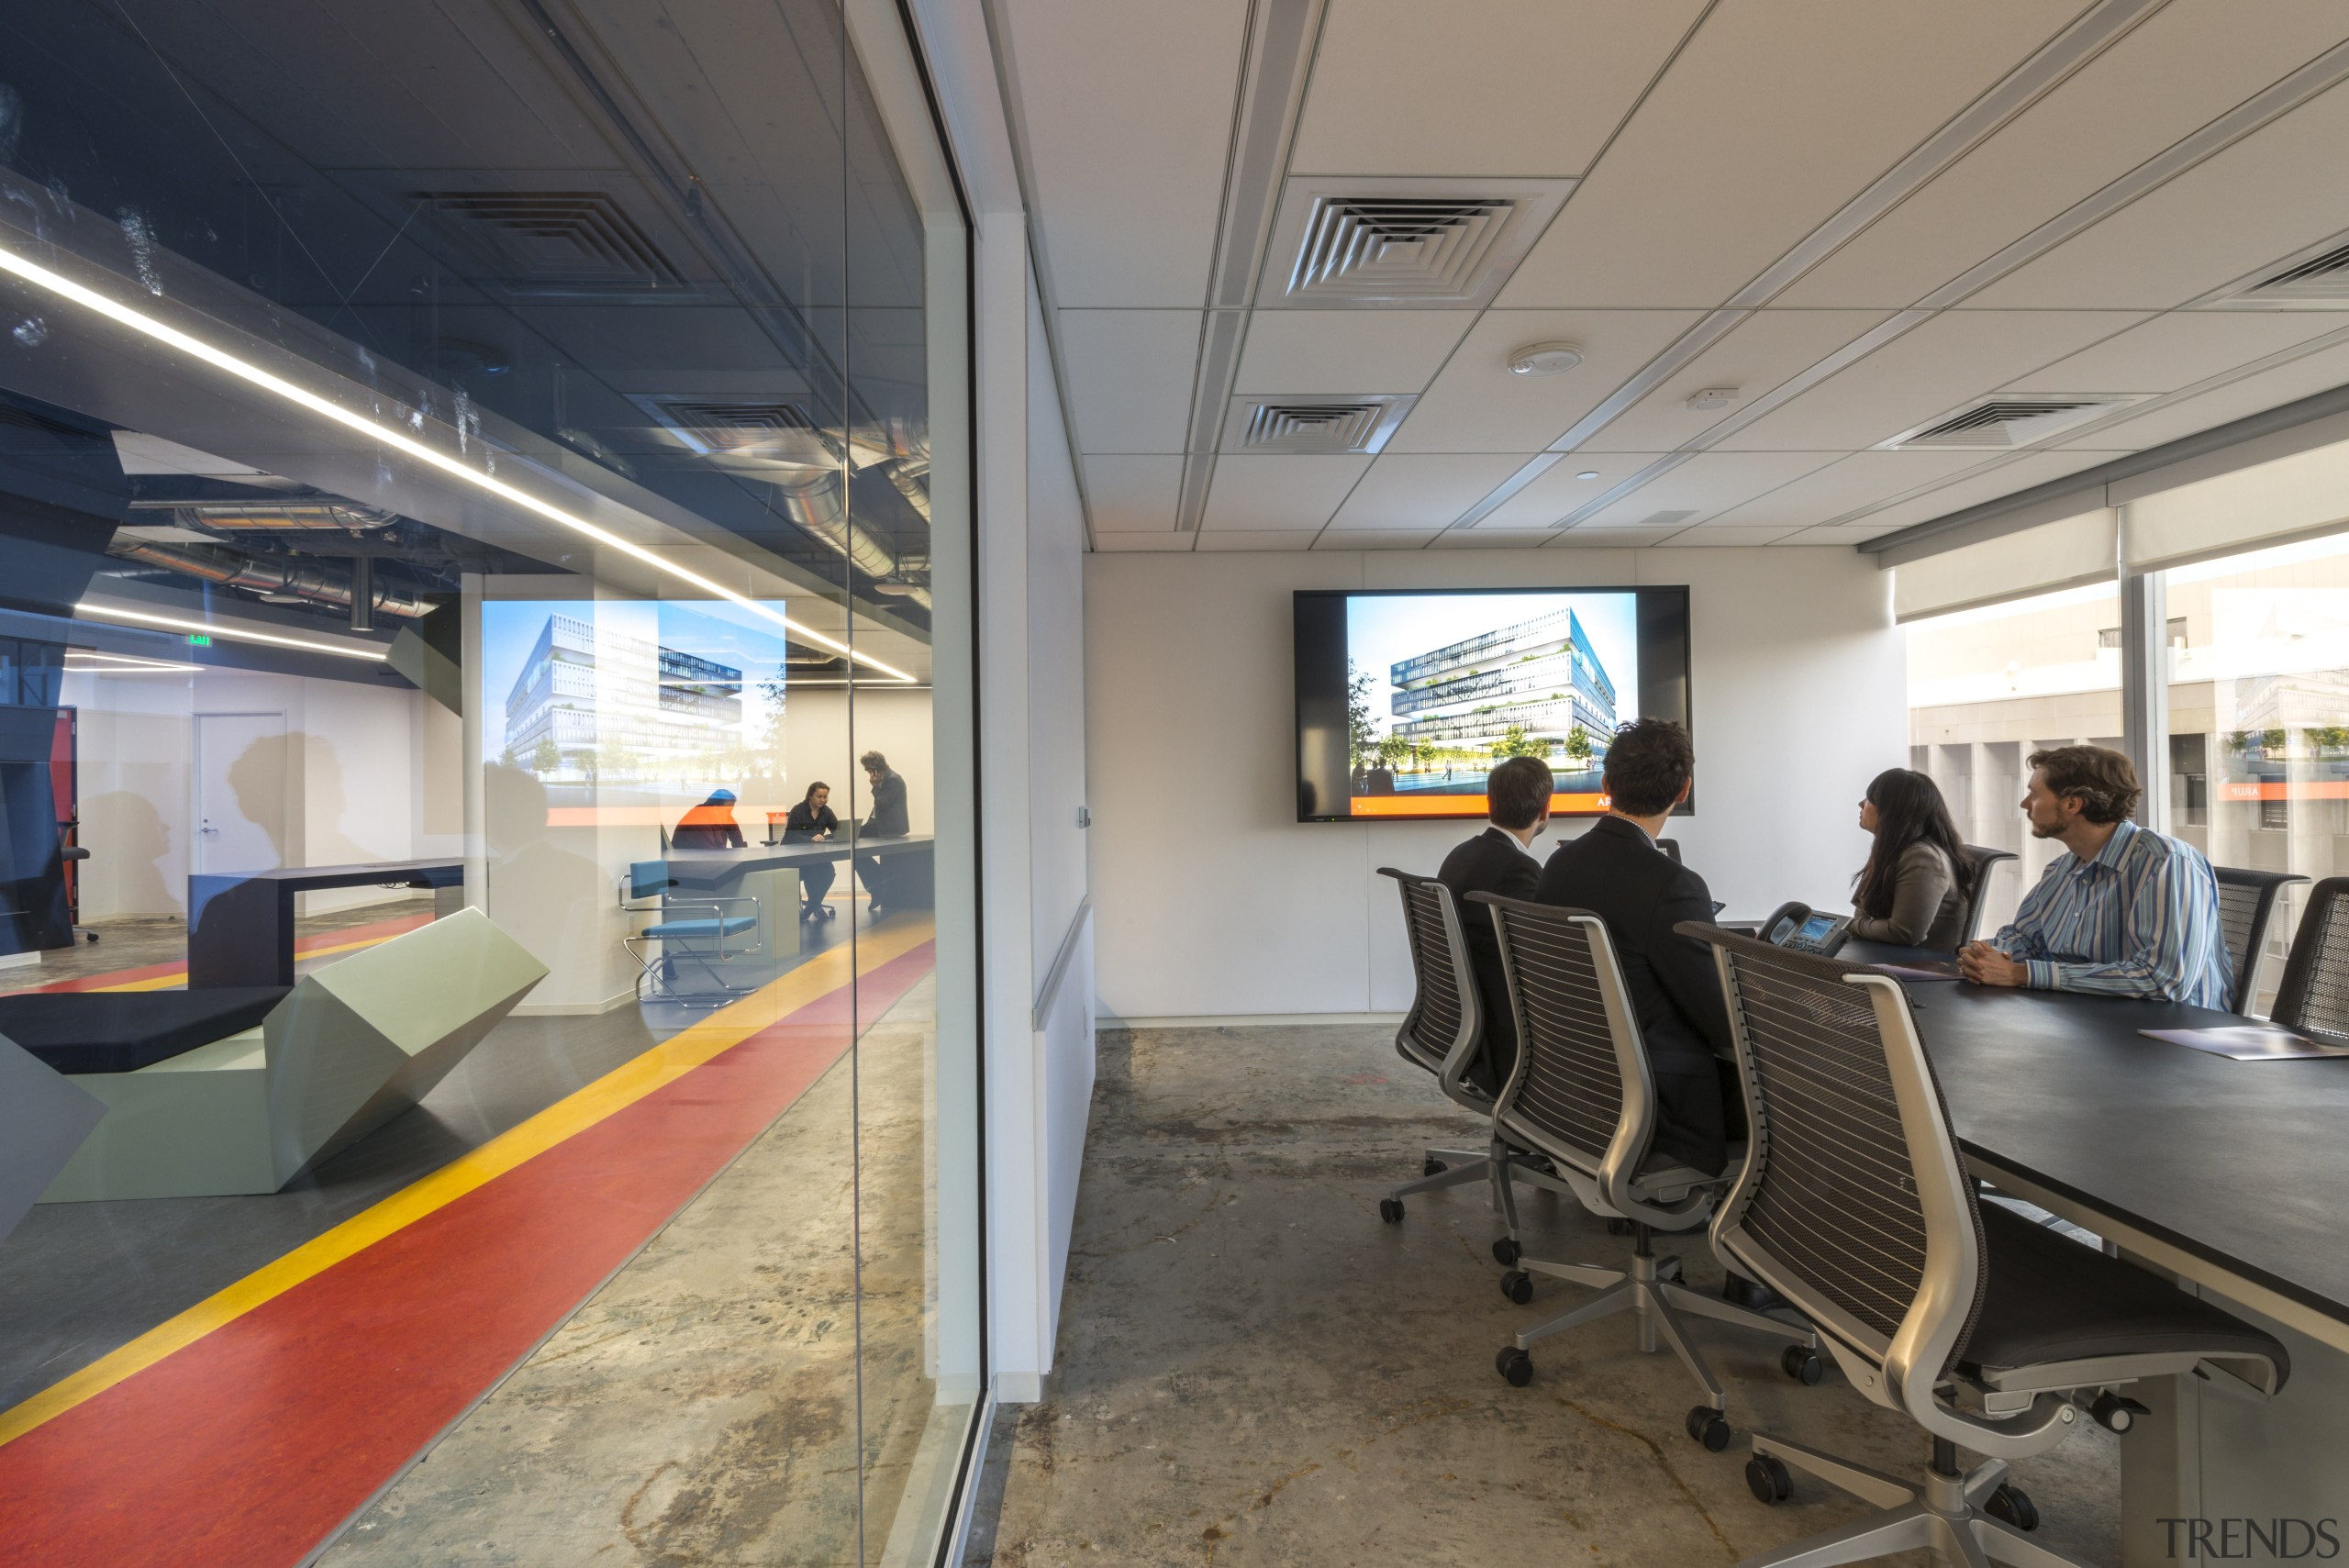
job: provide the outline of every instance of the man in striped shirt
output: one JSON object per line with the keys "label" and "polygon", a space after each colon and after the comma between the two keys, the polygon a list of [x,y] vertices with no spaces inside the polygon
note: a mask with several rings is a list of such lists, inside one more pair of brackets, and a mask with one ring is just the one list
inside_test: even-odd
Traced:
{"label": "man in striped shirt", "polygon": [[2231,985],[2231,961],[2224,944],[2215,878],[2206,859],[2195,848],[2129,821],[2142,794],[2131,760],[2117,751],[2095,746],[2064,746],[2032,754],[2030,782],[2021,805],[2035,837],[2060,840],[2071,853],[2051,864],[2020,906],[2014,921],[1987,941],[1970,942],[1958,955],[1964,976],[1979,984],[2108,995],[2225,1007]]}

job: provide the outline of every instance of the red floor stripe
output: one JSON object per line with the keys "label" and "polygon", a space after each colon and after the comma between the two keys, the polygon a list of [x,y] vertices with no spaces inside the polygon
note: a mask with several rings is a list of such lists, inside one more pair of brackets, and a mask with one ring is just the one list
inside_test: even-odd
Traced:
{"label": "red floor stripe", "polygon": [[[429,923],[433,917],[421,915],[391,918],[297,939],[294,947],[297,958],[323,948],[339,948],[350,944],[387,940]],[[187,969],[184,957],[172,962],[124,969],[27,987],[6,994],[81,992],[182,973]]]}
{"label": "red floor stripe", "polygon": [[[297,1562],[533,1346],[837,1059],[850,1043],[852,988],[843,985],[626,1108],[0,1449],[0,1563],[25,1568],[271,1568]],[[873,1018],[930,971],[934,948],[927,942],[858,980],[854,1010]]]}

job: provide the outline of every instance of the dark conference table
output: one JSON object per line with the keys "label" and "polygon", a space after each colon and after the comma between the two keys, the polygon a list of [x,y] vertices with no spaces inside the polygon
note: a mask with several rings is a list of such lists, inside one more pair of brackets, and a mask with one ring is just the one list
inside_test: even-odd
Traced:
{"label": "dark conference table", "polygon": [[832,840],[769,845],[754,842],[743,850],[670,850],[663,858],[679,886],[719,890],[752,872],[796,869],[811,863],[846,861],[852,857],[878,856],[890,878],[891,904],[904,907],[929,907],[934,904],[934,835],[918,834],[887,837],[859,837],[852,843],[844,828]]}
{"label": "dark conference table", "polygon": [[462,884],[463,862],[444,858],[324,867],[283,867],[252,873],[192,874],[189,879],[188,988],[193,989],[254,986],[290,986],[295,983],[295,895],[303,891],[383,884],[440,888]]}

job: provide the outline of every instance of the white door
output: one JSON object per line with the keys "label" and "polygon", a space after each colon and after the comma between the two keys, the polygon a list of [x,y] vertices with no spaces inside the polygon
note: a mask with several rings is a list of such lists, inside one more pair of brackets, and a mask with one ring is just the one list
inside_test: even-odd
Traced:
{"label": "white door", "polygon": [[285,783],[288,768],[284,713],[196,714],[195,718],[195,819],[191,869],[197,873],[261,871],[282,865],[286,821]]}

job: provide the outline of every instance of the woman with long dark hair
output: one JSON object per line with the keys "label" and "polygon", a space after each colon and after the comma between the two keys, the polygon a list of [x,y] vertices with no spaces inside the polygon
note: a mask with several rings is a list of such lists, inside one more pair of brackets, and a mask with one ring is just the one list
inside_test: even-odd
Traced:
{"label": "woman with long dark hair", "polygon": [[[785,843],[808,843],[829,840],[838,829],[837,815],[827,806],[830,787],[822,782],[810,784],[801,802],[789,809],[783,836]],[[835,914],[826,898],[835,879],[835,867],[826,861],[809,861],[799,868],[803,899],[800,915],[802,920],[830,920]]]}
{"label": "woman with long dark hair", "polygon": [[1964,852],[1942,795],[1929,775],[1898,767],[1880,773],[1870,783],[1861,805],[1859,826],[1875,835],[1875,850],[1855,879],[1854,938],[1887,943],[1954,951],[1959,944],[1975,873]]}

